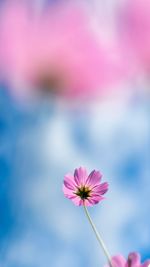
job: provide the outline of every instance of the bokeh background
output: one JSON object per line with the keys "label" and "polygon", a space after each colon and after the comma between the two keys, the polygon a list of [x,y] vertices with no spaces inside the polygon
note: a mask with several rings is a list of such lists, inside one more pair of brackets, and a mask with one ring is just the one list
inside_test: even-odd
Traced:
{"label": "bokeh background", "polygon": [[[111,255],[121,254],[127,257],[129,252],[134,251],[141,253],[142,261],[150,258],[150,220],[149,216],[150,206],[149,198],[150,192],[150,127],[149,118],[150,108],[149,69],[150,49],[148,45],[150,41],[150,5],[148,1],[132,0],[121,1],[115,0],[95,1],[8,1],[2,0],[0,4],[0,157],[0,267],[51,267],[103,266],[106,261],[90,228],[84,214],[82,207],[75,207],[70,200],[64,198],[62,191],[63,178],[66,173],[71,172],[77,167],[84,166],[90,171],[95,168],[103,173],[103,181],[108,181],[110,186],[106,200],[89,209],[92,217],[108,247]],[[65,83],[59,79],[61,61],[61,70],[65,69]],[[26,69],[36,75],[35,80],[26,76]],[[47,24],[42,24],[45,16],[49,18]],[[53,69],[58,76],[53,80]],[[46,61],[46,75],[43,65]],[[23,12],[26,8],[30,16]],[[65,62],[69,59],[67,69]],[[33,67],[31,71],[29,61]],[[36,40],[31,40],[34,35]]]}

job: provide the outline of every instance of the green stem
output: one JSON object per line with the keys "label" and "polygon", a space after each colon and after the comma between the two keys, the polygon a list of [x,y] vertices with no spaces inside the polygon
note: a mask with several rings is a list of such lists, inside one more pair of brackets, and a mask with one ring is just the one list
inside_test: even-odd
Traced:
{"label": "green stem", "polygon": [[96,227],[93,222],[86,206],[84,204],[84,210],[87,218],[92,228],[99,243],[108,261],[110,267],[114,267],[111,262],[111,257],[106,247],[106,246],[103,241],[99,233],[96,228]]}

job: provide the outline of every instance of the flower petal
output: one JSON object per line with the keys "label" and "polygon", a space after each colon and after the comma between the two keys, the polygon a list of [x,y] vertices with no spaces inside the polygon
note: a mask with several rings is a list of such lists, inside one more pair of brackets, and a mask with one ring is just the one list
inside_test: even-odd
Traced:
{"label": "flower petal", "polygon": [[99,171],[97,171],[93,170],[89,175],[87,178],[86,183],[87,186],[94,186],[99,183],[100,183],[100,181],[102,177],[102,176]]}
{"label": "flower petal", "polygon": [[[114,267],[125,267],[126,263],[126,262],[125,258],[121,255],[115,255],[117,256],[113,256],[111,259],[111,261]],[[106,266],[105,264],[105,267],[109,267],[108,263]]]}
{"label": "flower petal", "polygon": [[92,195],[92,197],[90,199],[91,202],[92,200],[92,203],[96,204],[103,200],[104,198],[105,200],[105,198],[97,194],[96,194]]}
{"label": "flower petal", "polygon": [[70,174],[66,174],[68,175],[65,175],[64,180],[64,184],[68,189],[75,190],[76,186],[74,181],[74,177]]}
{"label": "flower petal", "polygon": [[89,200],[91,199],[85,199],[84,202],[84,206],[93,206],[94,204]]}
{"label": "flower petal", "polygon": [[69,189],[64,185],[63,186],[63,190],[65,197],[69,198],[70,199],[77,197],[76,196],[76,194],[74,193],[75,192]]}
{"label": "flower petal", "polygon": [[91,206],[92,206],[98,203],[105,198],[97,194],[96,194],[92,196],[87,198],[88,199],[84,199],[82,204],[80,205]]}
{"label": "flower petal", "polygon": [[130,267],[138,267],[142,264],[140,263],[141,261],[140,254],[136,253],[137,252],[133,252],[129,254],[127,262],[127,264],[128,262],[127,267],[129,266]]}
{"label": "flower petal", "polygon": [[[150,260],[145,261],[142,265],[141,263],[141,259],[140,254],[136,253],[137,252],[133,252],[129,254],[128,259],[127,261],[122,255],[117,255],[112,257],[111,260],[112,263],[114,267],[148,267],[150,264]],[[108,263],[106,266],[105,264],[105,267],[109,267]]]}
{"label": "flower petal", "polygon": [[117,256],[112,257],[112,265],[113,263],[115,267],[125,267],[126,262],[125,258],[121,255],[117,255]]}
{"label": "flower petal", "polygon": [[105,194],[108,190],[108,183],[106,182],[103,183],[99,185],[96,185],[96,186],[92,188],[92,192],[97,193],[99,193],[101,195]]}
{"label": "flower petal", "polygon": [[81,168],[75,169],[74,175],[74,179],[77,185],[79,186],[80,185],[84,185],[86,180],[88,176],[86,169],[83,167],[79,167]]}
{"label": "flower petal", "polygon": [[78,196],[76,196],[76,197],[71,199],[73,203],[77,206],[79,206],[83,205],[83,200],[80,200],[82,199]]}

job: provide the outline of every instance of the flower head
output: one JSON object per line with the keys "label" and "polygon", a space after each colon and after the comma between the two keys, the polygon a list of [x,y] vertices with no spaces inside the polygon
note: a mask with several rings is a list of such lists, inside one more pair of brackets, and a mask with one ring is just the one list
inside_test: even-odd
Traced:
{"label": "flower head", "polygon": [[129,254],[127,260],[121,255],[119,255],[112,257],[112,263],[114,267],[149,267],[150,265],[150,260],[147,260],[143,263],[141,263],[141,258],[139,253],[133,252]]}
{"label": "flower head", "polygon": [[108,188],[108,184],[107,182],[101,183],[100,184],[102,176],[100,172],[93,170],[88,176],[86,168],[80,167],[80,168],[74,170],[74,175],[70,174],[65,175],[64,179],[63,190],[64,194],[68,199],[72,200],[75,205],[79,206],[83,205],[88,206],[92,206],[104,199],[103,195],[107,192]]}
{"label": "flower head", "polygon": [[47,8],[41,12],[40,16],[35,15],[34,13],[24,1],[16,2],[9,0],[2,7],[0,19],[0,73],[10,85],[13,94],[18,98],[24,98],[39,93],[50,93],[67,97],[91,97],[95,94],[103,93],[106,87],[110,86],[121,78],[124,72],[120,59],[115,59],[113,55],[117,52],[113,45],[107,48],[91,28],[89,16],[81,6],[70,4],[62,4]]}

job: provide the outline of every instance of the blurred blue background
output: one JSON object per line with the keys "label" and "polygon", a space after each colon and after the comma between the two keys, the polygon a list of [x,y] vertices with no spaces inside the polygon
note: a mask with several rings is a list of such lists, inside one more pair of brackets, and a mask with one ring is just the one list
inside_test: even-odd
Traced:
{"label": "blurred blue background", "polygon": [[110,185],[110,189],[107,195],[107,199],[101,204],[89,209],[93,218],[112,254],[121,253],[125,255],[131,251],[139,251],[142,255],[143,260],[150,257],[149,246],[150,239],[149,216],[150,205],[148,200],[150,191],[149,182],[150,167],[149,162],[150,131],[149,120],[149,106],[146,99],[130,99],[128,104],[122,105],[110,102],[110,101],[79,110],[55,106],[55,103],[43,104],[24,110],[15,103],[6,92],[4,87],[1,87],[0,102],[0,179],[0,208],[1,212],[0,221],[0,260],[1,266],[23,266],[27,267],[36,266],[101,266],[105,261],[91,230],[85,218],[82,208],[76,207],[68,200],[64,198],[62,191],[62,183],[64,174],[73,171],[75,167],[82,165],[87,167],[89,171],[94,168],[101,170],[104,178]]}
{"label": "blurred blue background", "polygon": [[71,172],[77,167],[84,166],[90,171],[95,168],[103,173],[103,181],[108,181],[110,186],[106,199],[98,205],[89,209],[92,217],[108,247],[111,255],[121,254],[125,256],[132,251],[140,252],[143,260],[150,258],[150,220],[149,216],[150,204],[149,200],[150,190],[150,153],[149,94],[146,83],[141,81],[120,85],[126,88],[125,92],[115,96],[109,97],[80,105],[70,105],[67,101],[62,104],[54,98],[42,100],[26,106],[19,103],[11,96],[6,85],[1,82],[0,89],[0,267],[75,267],[79,266],[94,267],[103,266],[106,261],[90,228],[84,214],[82,207],[75,207],[70,200],[64,198],[62,191],[63,178],[66,173]]}

